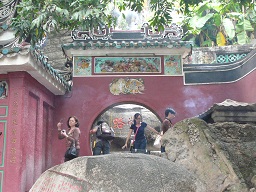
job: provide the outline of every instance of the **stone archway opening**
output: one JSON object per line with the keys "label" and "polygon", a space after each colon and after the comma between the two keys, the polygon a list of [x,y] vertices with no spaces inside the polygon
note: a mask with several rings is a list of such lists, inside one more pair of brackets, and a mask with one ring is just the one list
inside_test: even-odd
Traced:
{"label": "stone archway opening", "polygon": [[[146,122],[148,125],[154,128],[158,131],[160,131],[161,121],[154,111],[151,110],[145,106],[139,104],[121,103],[123,104],[118,104],[110,107],[108,108],[99,115],[95,120],[92,127],[96,125],[98,121],[104,121],[108,122],[110,126],[114,129],[116,138],[111,142],[111,148],[110,152],[112,153],[117,152],[130,152],[128,148],[124,150],[121,148],[125,143],[131,123],[133,123],[133,117],[135,113],[140,113],[142,116],[142,121]],[[156,137],[155,133],[150,132],[152,131],[147,130],[146,129],[145,134],[147,138],[147,149],[150,151],[159,151],[160,149],[154,147],[153,144]],[[91,139],[91,147],[93,147],[96,138],[94,134],[90,139]]]}

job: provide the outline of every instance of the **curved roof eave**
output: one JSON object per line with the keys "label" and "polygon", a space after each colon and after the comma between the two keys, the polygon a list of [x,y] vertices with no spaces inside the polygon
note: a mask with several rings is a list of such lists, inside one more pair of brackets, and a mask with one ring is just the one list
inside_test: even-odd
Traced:
{"label": "curved roof eave", "polygon": [[1,11],[0,22],[1,27],[0,30],[0,44],[2,48],[0,50],[0,74],[5,74],[9,72],[26,71],[55,95],[62,95],[71,90],[71,82],[67,82],[63,77],[63,76],[48,63],[48,58],[41,53],[39,49],[34,49],[32,52],[31,46],[27,43],[17,44],[17,40],[18,40],[15,36],[14,32],[10,27],[11,20],[15,14],[16,6],[19,1],[15,0],[8,1],[3,1],[0,10]]}
{"label": "curved roof eave", "polygon": [[63,95],[69,90],[70,90],[71,85],[68,84],[57,72],[51,65],[47,63],[47,57],[44,56],[40,53],[35,50],[31,51],[31,49],[29,48],[25,48],[15,52],[9,53],[3,52],[6,54],[0,53],[0,74],[5,74],[9,72],[26,71],[40,83],[44,86],[55,95]]}

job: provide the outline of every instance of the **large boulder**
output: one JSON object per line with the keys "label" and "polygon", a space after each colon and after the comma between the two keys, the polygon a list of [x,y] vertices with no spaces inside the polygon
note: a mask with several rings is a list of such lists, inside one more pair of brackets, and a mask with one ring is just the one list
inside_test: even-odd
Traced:
{"label": "large boulder", "polygon": [[234,192],[245,192],[256,186],[253,181],[253,177],[256,177],[256,166],[255,162],[256,152],[256,126],[252,124],[241,124],[232,122],[228,122],[208,124],[204,121],[198,118],[190,118],[176,123],[174,127],[166,132],[162,139],[163,145],[166,145],[166,152],[165,157],[179,165],[183,166],[197,175],[197,177],[207,185],[207,192],[221,192],[225,191]]}
{"label": "large boulder", "polygon": [[202,182],[195,177],[196,176],[184,168],[170,161],[163,158],[151,155],[142,154],[120,153],[113,153],[113,154],[97,156],[90,156],[80,157],[70,161],[51,168],[42,174],[32,187],[30,192],[44,192],[48,191],[55,192],[82,192],[86,191],[91,192],[112,192],[116,191],[125,192],[145,192],[143,191],[152,192],[161,192],[165,191],[168,192],[172,191],[179,192],[205,192],[206,189]]}

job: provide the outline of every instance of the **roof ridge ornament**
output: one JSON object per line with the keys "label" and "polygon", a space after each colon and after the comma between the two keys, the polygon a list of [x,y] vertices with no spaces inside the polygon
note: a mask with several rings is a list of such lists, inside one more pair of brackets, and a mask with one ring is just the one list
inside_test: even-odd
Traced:
{"label": "roof ridge ornament", "polygon": [[145,22],[140,30],[116,30],[112,28],[108,28],[107,26],[101,27],[99,27],[90,31],[84,31],[74,30],[71,32],[71,36],[74,41],[81,41],[85,42],[94,41],[116,41],[135,40],[139,41],[156,40],[162,40],[166,39],[173,40],[181,40],[181,39],[183,35],[183,31],[182,27],[174,23],[170,25],[165,26],[164,30],[163,31],[159,31],[156,29],[154,30],[146,23]]}

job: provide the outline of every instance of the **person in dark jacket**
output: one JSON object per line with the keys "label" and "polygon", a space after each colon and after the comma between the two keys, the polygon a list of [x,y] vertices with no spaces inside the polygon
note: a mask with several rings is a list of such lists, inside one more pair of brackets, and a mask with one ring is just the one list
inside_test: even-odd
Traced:
{"label": "person in dark jacket", "polygon": [[[109,154],[110,152],[111,140],[109,140],[101,138],[96,138],[95,145],[93,147],[93,155]],[[107,122],[103,121],[99,121],[96,126],[92,129],[90,130],[90,134],[92,134],[96,133],[99,128],[100,125],[104,126],[108,126]]]}
{"label": "person in dark jacket", "polygon": [[[170,108],[167,108],[165,111],[165,118],[162,124],[161,131],[161,135],[165,134],[165,133],[168,129],[172,127],[172,125],[173,125],[171,120],[174,118],[175,118],[176,113],[174,109]],[[161,146],[161,152],[164,153],[165,151],[165,147],[163,146]]]}

